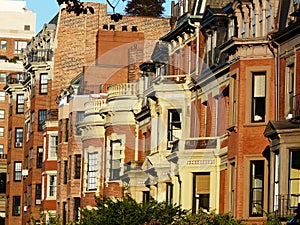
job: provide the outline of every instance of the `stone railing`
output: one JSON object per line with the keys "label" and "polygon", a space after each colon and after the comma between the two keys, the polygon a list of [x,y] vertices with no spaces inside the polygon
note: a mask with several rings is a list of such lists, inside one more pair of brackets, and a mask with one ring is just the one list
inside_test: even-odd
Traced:
{"label": "stone railing", "polygon": [[227,137],[227,135],[222,135],[224,136],[214,137],[201,137],[189,138],[185,139],[184,149],[186,150],[205,149],[213,149],[220,150],[221,148],[222,141],[224,141]]}
{"label": "stone railing", "polygon": [[137,95],[137,87],[136,83],[120,83],[122,84],[117,84],[109,86],[108,91],[108,99],[110,99],[118,97],[135,96]]}
{"label": "stone railing", "polygon": [[106,104],[107,100],[105,99],[94,99],[85,103],[85,113],[86,115],[91,114],[99,113],[100,109],[105,106],[106,106]]}

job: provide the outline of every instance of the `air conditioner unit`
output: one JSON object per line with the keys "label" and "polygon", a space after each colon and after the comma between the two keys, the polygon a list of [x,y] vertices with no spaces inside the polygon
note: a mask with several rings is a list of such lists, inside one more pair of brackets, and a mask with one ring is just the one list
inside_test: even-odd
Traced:
{"label": "air conditioner unit", "polygon": [[22,176],[28,176],[28,171],[29,170],[26,169],[22,170]]}
{"label": "air conditioner unit", "polygon": [[41,203],[41,200],[40,199],[36,199],[36,200],[35,204],[38,205],[42,204]]}
{"label": "air conditioner unit", "polygon": [[16,142],[15,145],[17,147],[22,147],[22,142]]}
{"label": "air conditioner unit", "polygon": [[25,213],[27,210],[27,206],[23,206],[25,207],[23,208]]}

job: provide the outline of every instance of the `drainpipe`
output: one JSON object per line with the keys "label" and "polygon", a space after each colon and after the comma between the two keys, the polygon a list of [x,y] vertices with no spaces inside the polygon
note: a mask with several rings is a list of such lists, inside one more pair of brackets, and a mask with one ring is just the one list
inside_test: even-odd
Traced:
{"label": "drainpipe", "polygon": [[178,175],[174,175],[177,177],[179,186],[179,197],[178,195],[179,201],[179,206],[181,206],[181,186],[182,182],[179,174],[176,174]]}
{"label": "drainpipe", "polygon": [[[268,35],[269,43],[269,47],[274,57],[274,62],[275,72],[274,70],[275,76],[275,120],[278,121],[279,119],[279,93],[280,81],[279,76],[280,72],[279,69],[280,65],[279,56],[280,48],[280,44],[273,40],[272,39],[271,35]],[[275,47],[272,46],[273,43],[277,46]]]}

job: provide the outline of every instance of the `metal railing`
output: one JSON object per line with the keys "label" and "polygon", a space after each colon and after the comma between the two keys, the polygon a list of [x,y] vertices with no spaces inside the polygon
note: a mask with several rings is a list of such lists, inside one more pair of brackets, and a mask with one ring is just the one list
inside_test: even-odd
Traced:
{"label": "metal railing", "polygon": [[31,62],[41,62],[52,61],[53,53],[54,52],[50,49],[37,49],[39,50],[35,50],[28,53],[28,61]]}
{"label": "metal railing", "polygon": [[30,75],[27,73],[11,73],[7,76],[6,81],[6,83],[7,85],[12,84],[20,84],[24,81],[27,80],[27,79]]}
{"label": "metal railing", "polygon": [[300,94],[295,94],[297,95],[293,96],[293,100],[294,104],[293,114],[294,118],[300,117]]}

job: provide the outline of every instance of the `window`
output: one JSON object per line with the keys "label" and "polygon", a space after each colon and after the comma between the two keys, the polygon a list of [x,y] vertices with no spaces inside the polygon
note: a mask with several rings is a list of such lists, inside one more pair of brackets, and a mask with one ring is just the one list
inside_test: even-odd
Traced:
{"label": "window", "polygon": [[26,48],[27,42],[25,41],[15,41],[14,44],[14,54],[20,54],[22,50],[22,49]]}
{"label": "window", "polygon": [[30,31],[30,25],[24,25],[24,30],[29,31]]}
{"label": "window", "polygon": [[49,135],[49,146],[50,144],[49,149],[49,158],[53,158],[55,159],[57,158],[58,144],[58,136],[51,135],[50,137]]}
{"label": "window", "polygon": [[1,91],[0,92],[0,101],[5,101],[5,92]]}
{"label": "window", "polygon": [[21,181],[22,179],[22,162],[14,162],[14,181]]}
{"label": "window", "polygon": [[65,129],[66,127],[65,134],[65,142],[68,142],[69,132],[69,119],[66,119]]}
{"label": "window", "polygon": [[40,94],[47,94],[48,90],[48,75],[47,73],[43,73],[41,74],[40,75]]}
{"label": "window", "polygon": [[78,221],[79,219],[80,204],[80,199],[79,197],[75,197],[74,200],[74,214],[73,212],[74,218],[73,216],[74,221]]}
{"label": "window", "polygon": [[12,131],[10,128],[9,132],[8,145],[9,150],[11,148],[12,136]]}
{"label": "window", "polygon": [[0,127],[0,137],[4,137],[4,127]]}
{"label": "window", "polygon": [[181,109],[169,109],[168,112],[168,141],[173,141],[179,139],[181,135]]}
{"label": "window", "polygon": [[6,193],[6,173],[0,173],[0,193]]}
{"label": "window", "polygon": [[252,85],[253,89],[252,94],[252,122],[263,122],[265,121],[266,103],[266,77],[265,73],[253,73],[252,80]]}
{"label": "window", "polygon": [[267,29],[267,33],[271,31],[271,7],[270,0],[267,0],[266,2],[267,6],[266,19]]}
{"label": "window", "polygon": [[5,111],[4,110],[0,110],[0,119],[4,119],[5,117]]}
{"label": "window", "polygon": [[4,73],[0,73],[0,82],[6,82],[6,74]]}
{"label": "window", "polygon": [[48,197],[56,197],[56,175],[49,175],[48,178],[49,178],[48,187]]}
{"label": "window", "polygon": [[46,119],[46,110],[39,110],[38,125],[38,131],[43,131],[43,123]]}
{"label": "window", "polygon": [[235,168],[235,163],[233,162],[234,163],[230,163],[230,211],[234,216],[235,210],[235,186],[236,182],[235,184],[236,179]]}
{"label": "window", "polygon": [[289,207],[297,207],[298,202],[300,202],[300,149],[296,150],[294,150],[290,151],[290,155],[289,172],[289,200],[290,204]]}
{"label": "window", "polygon": [[1,40],[0,43],[0,50],[5,51],[6,51],[7,47],[7,41],[5,40]]}
{"label": "window", "polygon": [[120,178],[121,166],[121,142],[119,141],[111,141],[110,145],[111,149],[110,154],[110,180],[117,180]]}
{"label": "window", "polygon": [[287,90],[286,91],[287,95],[286,99],[287,105],[286,105],[288,114],[289,113],[293,113],[294,105],[294,94],[295,96],[294,89],[294,78],[295,80],[294,71],[294,65],[290,65],[292,66],[287,67],[286,81],[287,85],[286,86]]}
{"label": "window", "polygon": [[40,184],[36,184],[35,200],[35,204],[38,205],[42,204],[41,203],[42,191],[42,185]]}
{"label": "window", "polygon": [[0,153],[1,155],[4,154],[4,145],[2,144],[0,144]]}
{"label": "window", "polygon": [[210,186],[210,173],[195,173],[193,176],[193,206],[192,210],[195,214],[198,210],[203,209],[209,211],[209,206]]}
{"label": "window", "polygon": [[[82,121],[83,121],[84,117],[84,112],[82,111],[77,111],[76,116],[76,123],[78,123]],[[79,128],[77,128],[76,131],[76,135],[80,135],[81,133]]]}
{"label": "window", "polygon": [[253,8],[253,12],[252,27],[252,32],[254,38],[256,35],[256,8]]}
{"label": "window", "polygon": [[24,94],[17,94],[17,105],[16,112],[17,114],[21,114],[24,113]]}
{"label": "window", "polygon": [[249,215],[253,217],[258,216],[263,216],[263,200],[264,180],[264,161],[262,160],[257,160],[253,161],[250,161],[250,199],[249,203],[250,203],[249,211]]}
{"label": "window", "polygon": [[274,208],[273,208],[275,213],[277,213],[279,210],[279,192],[279,180],[280,162],[280,158],[279,151],[277,151],[276,153],[275,151],[274,163],[275,167],[274,168]]}
{"label": "window", "polygon": [[37,163],[36,167],[38,168],[42,168],[43,154],[43,147],[38,147],[37,150]]}
{"label": "window", "polygon": [[15,147],[22,147],[23,139],[23,128],[16,128],[15,135]]}
{"label": "window", "polygon": [[97,180],[98,162],[98,153],[96,152],[92,153],[88,153],[88,159],[87,182],[87,190],[95,190],[97,189],[96,184],[97,184]]}
{"label": "window", "polygon": [[67,184],[68,176],[68,161],[66,161],[68,160],[64,161],[64,181],[63,179],[64,184]]}
{"label": "window", "polygon": [[20,216],[20,212],[21,198],[20,196],[13,196],[13,210],[12,215],[15,216]]}
{"label": "window", "polygon": [[150,191],[143,191],[143,203],[146,203],[150,201]]}
{"label": "window", "polygon": [[173,205],[173,184],[171,183],[166,183],[166,203],[169,205]]}
{"label": "window", "polygon": [[59,143],[63,142],[62,141],[63,127],[63,125],[62,120],[59,120]]}
{"label": "window", "polygon": [[246,24],[244,20],[244,18],[242,18],[242,24],[241,37],[244,38],[246,37]]}
{"label": "window", "polygon": [[238,95],[238,86],[237,75],[235,74],[231,76],[230,81],[230,103],[231,101],[230,108],[230,112],[231,118],[229,118],[230,122],[230,125],[233,126],[237,124],[237,113],[238,105],[237,107]]}
{"label": "window", "polygon": [[30,134],[30,121],[27,121],[25,126],[26,128],[26,142],[30,141],[29,140]]}
{"label": "window", "polygon": [[80,179],[81,167],[81,156],[82,155],[79,154],[75,155],[75,163],[74,174],[74,178],[76,179]]}
{"label": "window", "polygon": [[34,155],[33,152],[33,148],[30,148],[29,153],[29,157],[30,161],[29,164],[29,168],[32,168],[33,164],[33,159]]}

